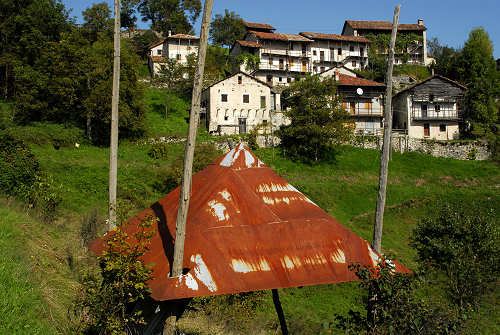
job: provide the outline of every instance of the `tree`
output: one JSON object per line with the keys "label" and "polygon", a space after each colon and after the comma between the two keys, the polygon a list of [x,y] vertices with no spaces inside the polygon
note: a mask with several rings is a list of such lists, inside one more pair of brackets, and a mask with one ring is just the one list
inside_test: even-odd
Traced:
{"label": "tree", "polygon": [[142,16],[142,21],[151,21],[151,28],[156,31],[162,32],[164,36],[167,36],[169,31],[176,33],[192,33],[194,24],[201,13],[201,4],[200,0],[141,0],[138,6],[138,9]]}
{"label": "tree", "polygon": [[322,79],[318,76],[306,76],[303,80],[294,82],[287,91],[287,104],[289,108],[285,110],[285,115],[291,120],[291,124],[283,127],[279,130],[278,135],[281,139],[281,145],[292,158],[315,162],[328,157],[332,154],[334,148],[348,139],[352,131],[348,124],[348,113],[342,108],[340,100],[336,94],[336,85],[333,78]]}
{"label": "tree", "polygon": [[137,34],[133,37],[132,42],[133,45],[138,55],[144,60],[145,60],[148,54],[150,46],[160,41],[160,39],[155,32],[151,30],[148,30],[142,34]]}
{"label": "tree", "polygon": [[460,51],[448,46],[441,45],[437,38],[432,38],[428,43],[429,50],[435,62],[432,66],[436,75],[437,74],[444,76],[453,80],[459,80],[458,73],[456,70],[458,66],[458,62],[461,56]]}
{"label": "tree", "polygon": [[223,17],[221,14],[216,14],[211,24],[210,31],[210,38],[215,45],[221,45],[226,47],[230,47],[234,44],[236,40],[241,40],[244,36],[245,28],[243,19],[241,19],[239,15],[225,8],[225,13]]}
{"label": "tree", "polygon": [[127,28],[128,29],[135,28],[136,26],[137,17],[135,15],[135,8],[137,7],[139,0],[121,0],[121,6],[120,17],[121,27]]}
{"label": "tree", "polygon": [[111,11],[106,2],[101,2],[90,7],[83,11],[82,14],[84,21],[83,27],[86,31],[89,39],[92,43],[96,41],[99,33],[103,33],[107,35],[112,36]]}
{"label": "tree", "polygon": [[158,75],[154,79],[155,83],[156,83],[163,88],[170,90],[178,89],[179,87],[185,85],[178,85],[183,79],[184,74],[186,70],[184,66],[175,59],[173,58],[166,58],[164,63],[160,65],[160,69]]}
{"label": "tree", "polygon": [[495,99],[500,96],[500,75],[496,68],[496,64],[493,55],[493,46],[488,34],[484,29],[480,27],[471,31],[462,51],[458,69],[460,80],[467,86],[466,103],[466,111],[468,119],[473,122],[482,123],[486,131],[489,125],[491,125],[498,120],[498,107],[495,103]]}

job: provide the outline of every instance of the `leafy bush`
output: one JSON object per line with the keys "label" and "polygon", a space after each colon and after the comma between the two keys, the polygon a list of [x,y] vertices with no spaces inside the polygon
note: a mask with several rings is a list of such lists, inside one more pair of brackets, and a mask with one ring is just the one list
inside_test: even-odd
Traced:
{"label": "leafy bush", "polygon": [[[169,164],[161,169],[156,181],[153,186],[156,190],[162,193],[169,193],[181,183],[183,171],[183,163],[184,155],[179,155]],[[193,163],[193,174],[200,171],[215,160],[221,155],[220,151],[216,149],[214,145],[210,143],[205,143],[195,146],[195,153]]]}
{"label": "leafy bush", "polygon": [[164,142],[154,142],[148,152],[148,156],[149,156],[154,159],[161,159],[166,160],[168,157],[168,144]]}
{"label": "leafy bush", "polygon": [[[364,312],[350,310],[348,316],[336,316],[337,326],[347,334],[449,334],[454,333],[459,321],[453,310],[425,301],[417,296],[416,291],[421,284],[418,276],[414,275],[394,273],[393,265],[385,259],[376,267],[364,267],[358,264],[350,264],[349,269],[355,272],[360,281],[360,285],[368,293],[363,300]],[[323,334],[328,329],[334,329],[329,325],[324,325]]]}
{"label": "leafy bush", "polygon": [[37,175],[33,184],[29,187],[23,190],[21,196],[27,203],[29,208],[35,208],[44,221],[49,222],[54,219],[58,207],[62,200],[61,195],[61,185],[56,185],[52,177],[50,176]]}
{"label": "leafy bush", "polygon": [[445,203],[441,208],[437,208],[434,212],[419,223],[412,236],[412,245],[417,249],[419,260],[429,263],[431,267],[443,272],[446,276],[445,282],[449,296],[462,310],[466,310],[469,306],[476,307],[481,297],[486,291],[490,283],[497,280],[500,270],[500,229],[497,218],[491,204],[475,202],[470,204],[464,203]]}
{"label": "leafy bush", "polygon": [[9,134],[18,140],[22,140],[26,143],[41,145],[50,144],[59,147],[68,146],[72,146],[76,143],[86,142],[84,131],[82,129],[69,125],[35,122],[27,126],[19,126],[9,129]]}
{"label": "leafy bush", "polygon": [[78,328],[75,333],[82,332],[86,334],[117,334],[130,333],[139,325],[144,324],[142,313],[139,303],[149,296],[150,290],[145,283],[152,278],[152,269],[143,263],[140,257],[149,250],[153,232],[151,228],[154,224],[154,218],[147,218],[139,223],[137,232],[130,236],[124,230],[126,222],[121,221],[113,231],[107,235],[105,241],[106,249],[99,258],[102,265],[99,273],[86,274],[83,278],[81,291],[74,304],[73,314],[77,319]]}
{"label": "leafy bush", "polygon": [[18,196],[25,190],[30,188],[36,180],[37,175],[40,173],[40,169],[39,162],[28,147],[21,141],[16,139],[7,133],[5,132],[0,132],[0,191],[11,196]]}

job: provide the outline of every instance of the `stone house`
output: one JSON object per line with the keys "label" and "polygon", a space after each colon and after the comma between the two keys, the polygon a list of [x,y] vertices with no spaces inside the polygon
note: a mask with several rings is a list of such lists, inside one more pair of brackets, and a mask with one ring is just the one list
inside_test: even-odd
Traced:
{"label": "stone house", "polygon": [[232,48],[230,52],[234,60],[241,54],[249,53],[259,57],[260,61],[258,70],[248,71],[243,63],[238,67],[232,70],[246,72],[267,83],[272,86],[278,85],[282,85],[286,86],[299,77],[311,72],[312,68],[311,57],[311,45],[313,40],[300,35],[292,34],[283,34],[270,32],[271,30],[259,29],[261,30],[248,30],[245,36],[244,40],[238,40]]}
{"label": "stone house", "polygon": [[[421,37],[422,41],[415,41],[414,45],[410,47],[406,51],[409,57],[408,59],[408,63],[424,65],[426,66],[431,64],[432,60],[427,54],[427,44],[426,33],[427,29],[423,24],[423,19],[418,19],[418,24],[398,24],[398,35],[407,34],[415,34]],[[343,27],[342,35],[347,36],[365,36],[368,34],[391,34],[392,28],[392,23],[388,21],[366,21],[346,20]],[[395,64],[402,64],[404,56],[403,54],[395,54]],[[384,55],[388,52],[385,49]]]}
{"label": "stone house", "polygon": [[247,133],[255,126],[263,124],[268,125],[270,128],[277,129],[286,122],[281,111],[281,107],[280,94],[273,91],[273,88],[265,82],[242,72],[238,72],[225,79],[213,84],[202,91],[201,101],[201,105],[204,111],[201,116],[201,122],[206,124],[207,129],[210,133],[222,135],[237,134]]}
{"label": "stone house", "polygon": [[354,122],[356,134],[373,135],[381,134],[383,127],[383,113],[385,86],[384,84],[361,78],[353,71],[344,67],[337,67],[325,71],[319,74],[322,77],[330,77],[335,78],[337,85],[337,92],[342,100],[342,106],[350,115],[351,120]]}
{"label": "stone house", "polygon": [[299,32],[300,35],[313,40],[311,47],[312,74],[320,73],[335,67],[344,66],[350,69],[354,69],[363,70],[368,64],[368,48],[371,41],[364,37],[360,36],[345,36],[333,34],[329,34],[309,32]]}
{"label": "stone house", "polygon": [[441,140],[459,139],[459,124],[462,114],[460,109],[466,91],[466,87],[448,78],[439,75],[435,75],[410,86],[396,94],[392,97],[393,113],[393,128],[405,130],[410,137],[415,138],[425,138]]}
{"label": "stone house", "polygon": [[197,55],[199,46],[199,37],[185,34],[179,34],[171,35],[169,31],[169,36],[161,42],[155,44],[150,47],[148,61],[149,68],[153,76],[157,75],[161,69],[161,65],[165,63],[167,58],[176,59],[180,64],[185,65],[187,64],[188,55],[192,54]]}

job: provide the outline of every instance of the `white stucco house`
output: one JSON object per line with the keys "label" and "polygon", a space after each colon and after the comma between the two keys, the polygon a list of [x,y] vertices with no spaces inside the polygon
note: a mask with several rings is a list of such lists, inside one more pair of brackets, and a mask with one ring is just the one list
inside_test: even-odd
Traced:
{"label": "white stucco house", "polygon": [[393,128],[405,130],[411,138],[425,138],[441,140],[459,139],[459,123],[462,117],[461,107],[466,90],[466,87],[452,80],[442,76],[435,75],[410,86],[396,94],[392,97],[393,113]]}
{"label": "white stucco house", "polygon": [[213,84],[202,91],[201,104],[204,113],[202,113],[200,122],[205,123],[208,131],[213,134],[223,135],[247,133],[254,127],[261,124],[267,125],[276,129],[287,122],[281,111],[281,107],[280,94],[274,92],[271,86],[264,82],[254,77],[242,72],[238,72],[225,79]]}

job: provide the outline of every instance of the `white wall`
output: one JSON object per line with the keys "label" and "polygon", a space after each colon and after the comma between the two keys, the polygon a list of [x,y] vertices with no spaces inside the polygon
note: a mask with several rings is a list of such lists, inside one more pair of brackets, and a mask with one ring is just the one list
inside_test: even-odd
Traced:
{"label": "white wall", "polygon": [[[189,54],[193,54],[197,55],[198,51],[198,44],[199,44],[198,40],[176,39],[167,39],[164,43],[163,49],[165,53],[164,57],[170,57],[168,58],[176,59],[182,64],[187,64],[187,57]],[[180,59],[177,58],[178,55],[180,55]]]}

